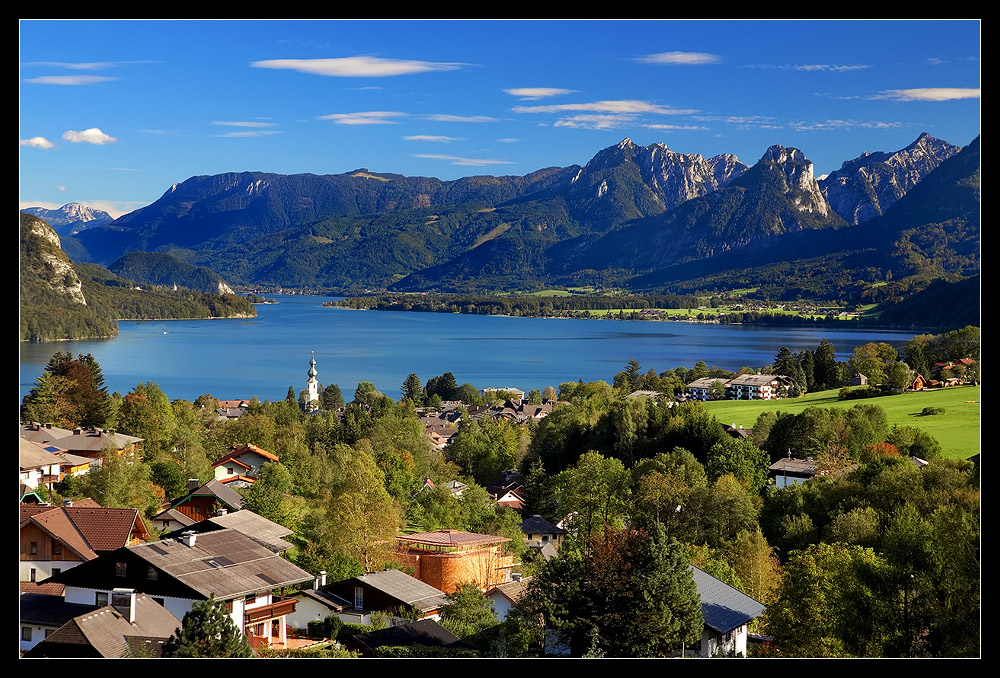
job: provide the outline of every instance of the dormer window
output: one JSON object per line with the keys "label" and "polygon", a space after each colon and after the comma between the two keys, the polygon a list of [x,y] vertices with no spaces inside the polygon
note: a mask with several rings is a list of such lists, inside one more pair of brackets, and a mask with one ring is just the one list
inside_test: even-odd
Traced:
{"label": "dormer window", "polygon": [[127,577],[127,563],[123,562],[117,562],[115,566],[115,573],[116,577]]}
{"label": "dormer window", "polygon": [[52,550],[53,555],[62,555],[62,550],[61,543],[57,541],[53,543]]}

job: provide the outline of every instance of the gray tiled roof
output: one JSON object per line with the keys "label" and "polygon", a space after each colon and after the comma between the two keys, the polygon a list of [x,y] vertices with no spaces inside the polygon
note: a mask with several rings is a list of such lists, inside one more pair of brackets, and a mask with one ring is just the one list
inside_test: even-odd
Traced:
{"label": "gray tiled roof", "polygon": [[696,567],[691,567],[700,598],[705,625],[720,633],[726,633],[760,616],[766,609],[764,605]]}
{"label": "gray tiled roof", "polygon": [[521,522],[521,529],[523,533],[527,535],[534,534],[567,534],[566,530],[556,526],[549,521],[537,514],[525,519]]}
{"label": "gray tiled roof", "polygon": [[206,521],[223,528],[229,528],[234,529],[246,535],[263,544],[275,552],[282,552],[294,547],[291,543],[282,538],[293,533],[293,530],[287,528],[248,510],[241,510],[236,512],[210,518]]}
{"label": "gray tiled roof", "polygon": [[447,603],[445,594],[434,587],[399,570],[391,569],[380,572],[370,573],[356,577],[355,579],[407,604],[423,611],[438,609]]}

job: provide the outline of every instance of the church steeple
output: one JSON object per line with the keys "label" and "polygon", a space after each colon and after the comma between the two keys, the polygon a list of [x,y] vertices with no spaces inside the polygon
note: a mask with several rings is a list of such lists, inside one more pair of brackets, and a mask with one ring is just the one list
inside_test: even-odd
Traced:
{"label": "church steeple", "polygon": [[308,372],[306,403],[306,409],[311,412],[319,409],[319,397],[318,382],[316,378],[317,374],[314,350],[310,362],[310,368]]}

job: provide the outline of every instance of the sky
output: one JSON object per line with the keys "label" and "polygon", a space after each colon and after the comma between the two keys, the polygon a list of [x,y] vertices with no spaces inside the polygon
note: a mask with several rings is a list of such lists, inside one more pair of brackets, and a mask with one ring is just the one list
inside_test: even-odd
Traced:
{"label": "sky", "polygon": [[729,152],[751,165],[774,143],[801,149],[822,176],[865,151],[896,151],[924,132],[961,146],[980,134],[981,24],[975,21],[22,21],[19,26],[19,206],[55,207],[77,201],[118,216],[155,201],[173,184],[191,177],[233,171],[334,174],[357,169],[452,179],[476,174],[521,175],[546,167],[584,164],[600,150],[628,137],[638,144],[664,143],[674,151],[712,156]]}

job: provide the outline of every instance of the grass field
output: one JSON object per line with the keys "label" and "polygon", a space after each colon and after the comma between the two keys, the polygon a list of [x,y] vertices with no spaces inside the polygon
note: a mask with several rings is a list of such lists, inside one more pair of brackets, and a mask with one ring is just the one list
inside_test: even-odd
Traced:
{"label": "grass field", "polygon": [[[838,390],[811,393],[799,398],[773,401],[718,401],[705,403],[706,408],[723,423],[752,427],[760,413],[766,411],[779,411],[797,414],[810,406],[848,408],[861,403],[878,405],[884,409],[890,425],[910,426],[923,429],[941,443],[944,456],[951,458],[966,458],[980,451],[980,433],[981,419],[979,399],[981,386],[965,386],[860,400],[838,401]],[[918,416],[925,407],[936,407],[945,409],[944,415]]]}

